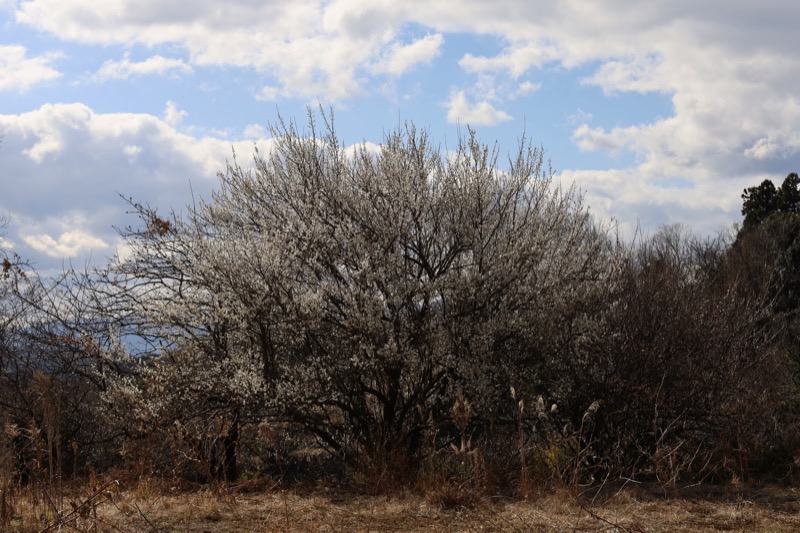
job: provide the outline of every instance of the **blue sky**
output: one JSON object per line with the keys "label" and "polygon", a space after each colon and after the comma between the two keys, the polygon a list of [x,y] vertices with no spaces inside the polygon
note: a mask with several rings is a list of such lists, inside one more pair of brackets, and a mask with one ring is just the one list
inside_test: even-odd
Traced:
{"label": "blue sky", "polygon": [[280,115],[303,123],[308,105],[333,108],[339,134],[346,143],[381,142],[383,133],[411,120],[445,147],[470,125],[485,142],[513,152],[521,133],[544,147],[562,185],[576,184],[597,217],[615,219],[622,233],[630,236],[637,225],[649,233],[664,224],[679,223],[700,234],[713,234],[740,220],[741,190],[768,177],[779,182],[800,165],[800,65],[794,23],[800,19],[800,5],[793,1],[750,2],[654,0],[640,6],[618,0],[544,2],[451,0],[344,0],[275,2],[246,0],[178,2],[166,0],[0,0],[0,212],[11,217],[0,246],[30,259],[43,271],[56,271],[66,259],[81,265],[90,257],[96,262],[117,252],[119,240],[113,228],[133,222],[119,193],[168,211],[188,204],[191,191],[207,197],[233,148],[246,161],[256,146],[269,147],[267,128]]}

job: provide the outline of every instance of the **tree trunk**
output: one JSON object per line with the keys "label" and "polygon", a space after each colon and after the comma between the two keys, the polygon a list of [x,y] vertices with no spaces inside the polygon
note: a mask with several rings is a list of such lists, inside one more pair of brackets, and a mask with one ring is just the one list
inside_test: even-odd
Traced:
{"label": "tree trunk", "polygon": [[239,429],[238,410],[234,414],[231,427],[224,439],[224,474],[226,482],[232,482],[236,481],[238,477],[237,458],[237,445],[239,433]]}

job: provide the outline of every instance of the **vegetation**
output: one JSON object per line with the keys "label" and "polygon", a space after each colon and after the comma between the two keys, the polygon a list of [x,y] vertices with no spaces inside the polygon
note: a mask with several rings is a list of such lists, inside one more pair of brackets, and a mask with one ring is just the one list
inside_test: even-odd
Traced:
{"label": "vegetation", "polygon": [[[311,113],[306,132],[283,122],[272,128],[275,145],[268,155],[256,153],[252,169],[231,162],[212,197],[177,215],[161,216],[153,207],[129,201],[141,224],[120,231],[131,252],[89,272],[67,272],[58,280],[42,280],[17,256],[4,254],[0,279],[0,528],[15,524],[21,494],[44,491],[51,520],[65,516],[65,482],[70,479],[171,480],[177,485],[264,482],[276,487],[322,485],[376,493],[418,490],[438,506],[475,505],[490,496],[527,498],[555,485],[575,493],[621,483],[647,483],[671,490],[695,482],[727,484],[795,479],[798,453],[798,296],[800,289],[800,178],[791,173],[779,190],[769,180],[744,192],[742,229],[713,239],[699,239],[674,226],[626,244],[588,212],[578,191],[557,186],[540,150],[523,141],[506,164],[472,132],[446,154],[412,126],[388,135],[381,147],[343,148],[326,116],[321,129]],[[72,510],[95,508],[107,489],[97,481]]]}
{"label": "vegetation", "polygon": [[612,531],[635,532],[658,532],[689,531],[703,533],[740,531],[794,532],[800,527],[796,490],[758,490],[743,498],[741,491],[728,494],[715,488],[687,491],[684,498],[668,498],[651,487],[631,487],[593,499],[577,500],[568,493],[560,490],[541,493],[529,501],[485,501],[468,508],[446,508],[417,494],[396,494],[390,497],[317,490],[313,492],[277,490],[253,492],[231,489],[223,491],[206,488],[183,492],[161,487],[149,480],[126,487],[111,483],[93,499],[89,490],[76,494],[75,508],[70,507],[64,518],[42,522],[38,516],[47,512],[46,503],[19,505],[19,513],[31,523],[30,531],[109,531],[125,533],[167,531],[225,532],[234,531],[278,531],[288,533],[316,531],[392,531],[442,533],[454,531],[483,531],[520,533],[577,531],[598,533]]}

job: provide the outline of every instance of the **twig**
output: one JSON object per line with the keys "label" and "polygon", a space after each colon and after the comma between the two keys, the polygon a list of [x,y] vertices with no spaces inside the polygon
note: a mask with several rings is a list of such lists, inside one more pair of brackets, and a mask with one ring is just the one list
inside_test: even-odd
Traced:
{"label": "twig", "polygon": [[133,502],[133,506],[139,514],[144,521],[148,524],[153,532],[158,531],[158,529],[146,516],[141,510],[137,503]]}
{"label": "twig", "polygon": [[578,503],[581,509],[591,516],[593,518],[611,527],[616,529],[620,529],[628,533],[644,533],[642,529],[636,528],[631,529],[620,524],[608,520],[598,514],[587,507],[580,501]]}
{"label": "twig", "polygon": [[90,503],[98,496],[102,494],[109,486],[119,482],[116,480],[111,480],[96,490],[79,505],[75,506],[70,512],[61,516],[59,511],[57,514],[57,518],[38,533],[45,533],[58,526],[65,524],[73,516],[80,513]]}

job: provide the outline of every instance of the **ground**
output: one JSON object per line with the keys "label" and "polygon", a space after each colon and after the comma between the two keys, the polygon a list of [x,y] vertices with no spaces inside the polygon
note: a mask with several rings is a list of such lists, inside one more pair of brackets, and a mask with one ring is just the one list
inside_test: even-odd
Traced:
{"label": "ground", "polygon": [[582,532],[765,531],[800,531],[800,490],[791,487],[741,488],[692,488],[674,492],[630,486],[604,494],[601,499],[576,498],[570,490],[558,489],[533,494],[525,501],[485,498],[468,507],[444,508],[429,497],[411,493],[389,496],[370,496],[327,489],[297,491],[266,487],[248,491],[205,487],[190,492],[143,481],[127,489],[112,480],[80,495],[64,496],[62,519],[57,519],[40,497],[38,513],[21,499],[17,499],[16,514],[0,531],[48,531],[188,532],[270,531],[279,532],[499,532]]}

